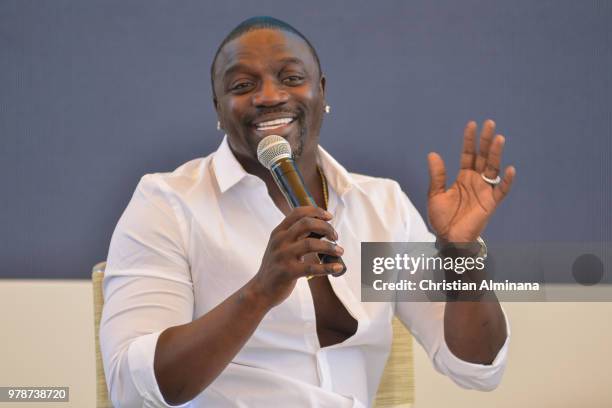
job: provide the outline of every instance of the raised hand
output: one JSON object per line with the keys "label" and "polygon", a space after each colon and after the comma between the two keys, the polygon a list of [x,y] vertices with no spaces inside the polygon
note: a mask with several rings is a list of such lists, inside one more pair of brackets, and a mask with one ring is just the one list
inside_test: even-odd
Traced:
{"label": "raised hand", "polygon": [[494,211],[508,193],[513,182],[516,171],[513,166],[508,166],[505,170],[500,182],[496,185],[485,181],[481,174],[492,181],[500,175],[500,166],[505,139],[501,134],[494,137],[495,123],[491,120],[486,120],[482,126],[478,154],[476,150],[476,138],[477,124],[473,120],[467,124],[464,131],[464,139],[460,170],[454,183],[446,190],[446,171],[444,162],[438,153],[433,152],[428,155],[430,182],[428,202],[428,214],[430,223],[438,238],[452,242],[474,242],[484,229]]}

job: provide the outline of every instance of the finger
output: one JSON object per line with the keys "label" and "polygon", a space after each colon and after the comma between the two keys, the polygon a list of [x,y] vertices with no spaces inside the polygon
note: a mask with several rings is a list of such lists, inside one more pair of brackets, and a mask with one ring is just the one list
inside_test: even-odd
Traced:
{"label": "finger", "polygon": [[321,237],[326,236],[329,240],[334,241],[338,239],[337,233],[329,223],[321,219],[310,217],[302,217],[287,229],[287,240],[296,241],[307,237],[313,233],[317,234]]}
{"label": "finger", "polygon": [[461,169],[473,169],[474,165],[476,150],[476,132],[477,124],[473,121],[469,121],[464,130],[464,136],[462,152],[460,161]]}
{"label": "finger", "polygon": [[332,256],[340,256],[344,253],[344,249],[335,243],[329,241],[312,238],[306,238],[296,242],[289,246],[287,250],[292,253],[294,257],[299,259],[304,256],[311,253],[324,254]]}
{"label": "finger", "polygon": [[314,276],[324,276],[341,272],[344,267],[342,264],[336,263],[328,263],[324,264],[312,263],[307,264],[303,264],[298,268],[299,272],[299,276],[305,277]]}
{"label": "finger", "polygon": [[508,166],[505,170],[505,174],[501,181],[493,190],[493,197],[495,201],[499,204],[506,196],[510,190],[512,186],[516,173],[516,169],[512,166]]}
{"label": "finger", "polygon": [[492,179],[496,178],[500,171],[501,159],[503,150],[505,143],[505,138],[501,135],[497,135],[493,141],[490,148],[484,171],[485,177]]}
{"label": "finger", "polygon": [[429,197],[436,195],[445,191],[446,181],[446,172],[444,163],[441,157],[435,152],[431,152],[428,156],[428,161],[430,178]]}
{"label": "finger", "polygon": [[305,217],[317,218],[328,221],[333,218],[332,214],[319,207],[309,206],[301,206],[293,209],[285,218],[274,230],[287,230],[299,220]]}
{"label": "finger", "polygon": [[475,166],[475,170],[481,174],[484,170],[485,166],[489,152],[489,150],[495,129],[495,122],[489,119],[485,121],[482,128],[479,146],[479,153],[476,159]]}

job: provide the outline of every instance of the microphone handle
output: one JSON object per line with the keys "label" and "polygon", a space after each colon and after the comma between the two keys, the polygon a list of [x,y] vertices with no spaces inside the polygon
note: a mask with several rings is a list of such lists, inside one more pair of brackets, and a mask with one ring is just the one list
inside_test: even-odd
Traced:
{"label": "microphone handle", "polygon": [[[272,166],[270,170],[275,181],[291,208],[295,208],[301,206],[312,206],[317,207],[316,203],[306,188],[302,177],[292,158],[286,158],[280,160]],[[346,272],[347,268],[341,257],[318,253],[317,255],[321,263],[340,263],[343,267],[342,271],[331,275],[337,277],[342,275]],[[320,239],[324,236],[311,232],[310,237]]]}

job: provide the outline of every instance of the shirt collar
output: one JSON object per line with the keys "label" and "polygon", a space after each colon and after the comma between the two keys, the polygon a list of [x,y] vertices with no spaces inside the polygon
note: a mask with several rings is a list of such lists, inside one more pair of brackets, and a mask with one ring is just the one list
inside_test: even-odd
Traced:
{"label": "shirt collar", "polygon": [[355,186],[360,189],[359,184],[356,183],[352,175],[339,163],[322,147],[319,144],[318,148],[319,152],[319,164],[325,176],[330,187],[341,197]]}
{"label": "shirt collar", "polygon": [[[223,193],[239,182],[245,177],[250,176],[238,161],[231,150],[227,139],[227,135],[225,135],[213,158],[213,165],[215,176],[221,192]],[[344,195],[347,192],[354,186],[358,186],[349,172],[341,165],[324,149],[318,145],[319,156],[319,163],[330,187],[340,196]]]}
{"label": "shirt collar", "polygon": [[225,135],[220,146],[214,154],[213,161],[213,166],[216,179],[222,193],[223,193],[247,176],[248,174],[236,158],[230,148],[227,139],[227,135]]}

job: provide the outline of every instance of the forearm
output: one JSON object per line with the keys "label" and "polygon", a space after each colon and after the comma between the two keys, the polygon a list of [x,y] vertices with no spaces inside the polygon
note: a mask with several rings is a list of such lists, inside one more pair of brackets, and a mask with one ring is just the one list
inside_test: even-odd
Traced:
{"label": "forearm", "polygon": [[505,319],[501,307],[496,299],[483,299],[479,301],[452,301],[446,303],[444,317],[444,334],[446,343],[455,356],[465,361],[481,364],[491,364],[504,344],[507,337]]}
{"label": "forearm", "polygon": [[210,384],[223,370],[240,350],[253,333],[269,309],[268,305],[260,299],[251,281],[209,312],[191,323],[168,328],[159,336],[155,352],[154,365],[155,375],[161,392],[165,400],[172,405],[181,404],[191,400]]}
{"label": "forearm", "polygon": [[[489,279],[486,268],[479,268],[476,262],[479,258],[483,263],[486,258],[486,246],[482,243],[475,242],[467,243],[454,243],[438,238],[437,246],[440,251],[440,255],[446,259],[463,260],[466,269],[457,272],[450,269],[445,271],[445,276],[448,281],[457,281],[473,285],[478,289],[468,290],[455,290],[447,292],[447,302],[445,306],[444,321],[444,335],[447,346],[456,357],[468,362],[482,364],[491,364],[504,344],[507,337],[505,318],[494,291],[480,289],[482,281]],[[466,260],[475,260],[468,268]]]}

